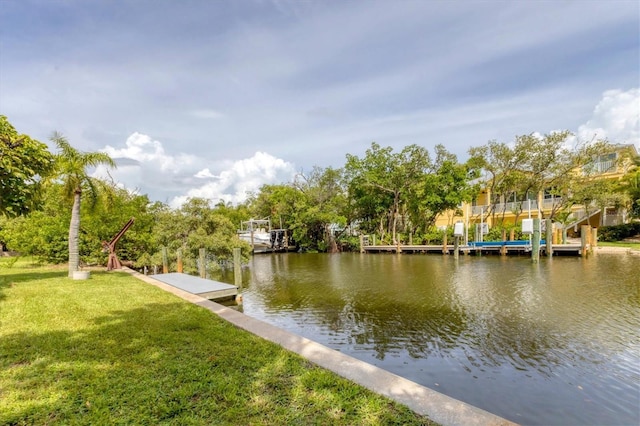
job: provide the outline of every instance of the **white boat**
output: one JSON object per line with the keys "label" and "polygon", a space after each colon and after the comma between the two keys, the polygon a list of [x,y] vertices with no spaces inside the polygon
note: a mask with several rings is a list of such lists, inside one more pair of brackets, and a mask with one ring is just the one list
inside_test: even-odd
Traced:
{"label": "white boat", "polygon": [[241,223],[241,229],[237,232],[240,239],[250,244],[254,253],[261,253],[279,251],[287,251],[295,248],[290,239],[288,230],[284,229],[272,229],[269,217],[264,219],[252,219]]}

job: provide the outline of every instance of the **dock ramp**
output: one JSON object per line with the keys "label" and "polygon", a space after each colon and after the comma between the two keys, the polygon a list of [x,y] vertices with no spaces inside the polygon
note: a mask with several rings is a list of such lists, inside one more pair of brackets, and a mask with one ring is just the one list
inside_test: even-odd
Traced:
{"label": "dock ramp", "polygon": [[199,296],[211,300],[217,300],[233,298],[238,294],[238,287],[233,285],[189,275],[182,273],[169,273],[165,274],[160,274],[150,275],[150,277],[164,283]]}

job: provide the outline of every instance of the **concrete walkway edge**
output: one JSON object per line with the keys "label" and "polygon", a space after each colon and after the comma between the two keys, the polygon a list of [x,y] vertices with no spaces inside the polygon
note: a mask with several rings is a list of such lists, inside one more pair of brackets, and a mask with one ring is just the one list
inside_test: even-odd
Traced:
{"label": "concrete walkway edge", "polygon": [[455,425],[515,425],[515,423],[463,402],[447,396],[431,389],[303,337],[250,317],[232,309],[169,285],[128,268],[123,268],[124,271],[145,282],[169,292],[183,299],[207,309],[236,326],[260,337],[275,343],[302,356],[313,363],[406,406],[418,414],[423,415],[444,426]]}

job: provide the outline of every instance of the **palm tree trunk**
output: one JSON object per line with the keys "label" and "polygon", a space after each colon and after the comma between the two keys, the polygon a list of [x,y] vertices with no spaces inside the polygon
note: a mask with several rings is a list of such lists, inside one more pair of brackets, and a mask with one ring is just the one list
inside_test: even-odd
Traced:
{"label": "palm tree trunk", "polygon": [[68,248],[69,252],[69,277],[73,277],[73,272],[79,270],[79,239],[80,217],[81,189],[74,192],[74,198],[71,215],[69,230]]}

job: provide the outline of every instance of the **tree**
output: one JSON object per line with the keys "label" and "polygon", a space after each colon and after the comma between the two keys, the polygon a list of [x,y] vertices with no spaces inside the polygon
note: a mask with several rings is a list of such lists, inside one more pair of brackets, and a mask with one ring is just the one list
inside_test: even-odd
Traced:
{"label": "tree", "polygon": [[200,249],[206,249],[207,253],[218,260],[232,260],[234,248],[241,248],[243,259],[248,259],[251,250],[249,244],[240,240],[237,236],[237,226],[224,213],[229,212],[230,208],[222,209],[223,206],[211,207],[209,200],[198,198],[190,198],[180,209],[174,210],[167,208],[157,208],[155,214],[156,223],[154,233],[157,244],[167,247],[172,253],[176,253],[179,248],[183,250],[184,271],[193,272],[197,271],[197,262]]}
{"label": "tree", "polygon": [[55,157],[56,176],[62,180],[64,196],[73,201],[70,218],[68,243],[69,251],[69,277],[73,277],[73,272],[79,269],[79,244],[80,212],[82,196],[84,191],[94,202],[97,196],[96,181],[87,174],[87,168],[105,165],[115,168],[116,164],[108,154],[99,152],[81,152],[71,146],[65,137],[55,131],[50,140],[56,144],[60,151]]}
{"label": "tree", "polygon": [[345,231],[348,220],[345,214],[346,200],[346,192],[342,184],[342,174],[341,169],[314,167],[308,175],[298,174],[294,183],[295,188],[304,196],[304,207],[294,212],[294,228],[298,231],[295,237],[299,245],[308,245],[313,249],[334,252],[338,251],[332,226],[336,225]]}
{"label": "tree", "polygon": [[[134,261],[157,246],[153,240],[153,229],[156,223],[155,218],[150,210],[152,208],[146,195],[139,195],[103,182],[95,187],[99,192],[96,204],[92,206],[87,203],[82,203],[81,212],[82,221],[79,233],[80,258],[91,264],[105,264],[108,255],[103,251],[102,242],[111,240],[130,218],[135,218],[135,224],[118,243],[118,257],[123,260]],[[53,183],[43,187],[42,204],[39,210],[26,215],[13,218],[5,218],[0,228],[0,240],[5,241],[8,248],[24,254],[37,257],[40,261],[59,264],[68,261],[68,238],[71,210],[63,192],[64,186],[60,183]]]}
{"label": "tree", "polygon": [[354,201],[354,208],[359,211],[357,216],[367,222],[374,220],[379,216],[381,232],[386,218],[386,230],[391,233],[392,243],[397,243],[397,229],[402,205],[411,189],[411,183],[421,179],[431,165],[431,160],[426,149],[417,145],[410,145],[406,147],[399,153],[394,153],[391,147],[382,148],[375,141],[366,152],[364,158],[359,158],[353,155],[347,154],[347,162],[345,168],[345,173],[349,187],[349,195]]}
{"label": "tree", "polygon": [[628,199],[630,217],[640,218],[640,155],[633,156],[626,154],[622,161],[629,163],[626,168],[625,174],[619,184],[618,191],[627,195]]}
{"label": "tree", "polygon": [[478,189],[470,184],[470,179],[475,175],[471,164],[459,164],[456,156],[450,153],[441,145],[435,146],[436,158],[430,170],[421,178],[417,178],[411,187],[412,191],[407,201],[414,226],[421,229],[425,232],[434,225],[437,217],[447,211],[451,210],[455,211],[462,202],[471,200]]}
{"label": "tree", "polygon": [[23,134],[19,134],[9,122],[6,116],[0,115],[0,215],[12,217],[35,211],[39,201],[42,178],[50,172],[53,162],[53,156],[48,150],[46,145]]}
{"label": "tree", "polygon": [[535,134],[516,136],[513,145],[491,141],[481,147],[474,147],[469,150],[470,161],[479,166],[486,174],[486,185],[492,196],[485,214],[494,216],[501,211],[496,211],[496,206],[502,208],[503,217],[510,200],[520,205],[516,209],[516,221],[525,197],[537,196],[541,191],[546,191],[550,198],[549,218],[554,218],[565,213],[575,201],[572,192],[588,178],[594,174],[590,167],[598,156],[611,152],[611,146],[605,141],[578,141],[574,146],[567,146],[572,134],[566,130],[540,136]]}

